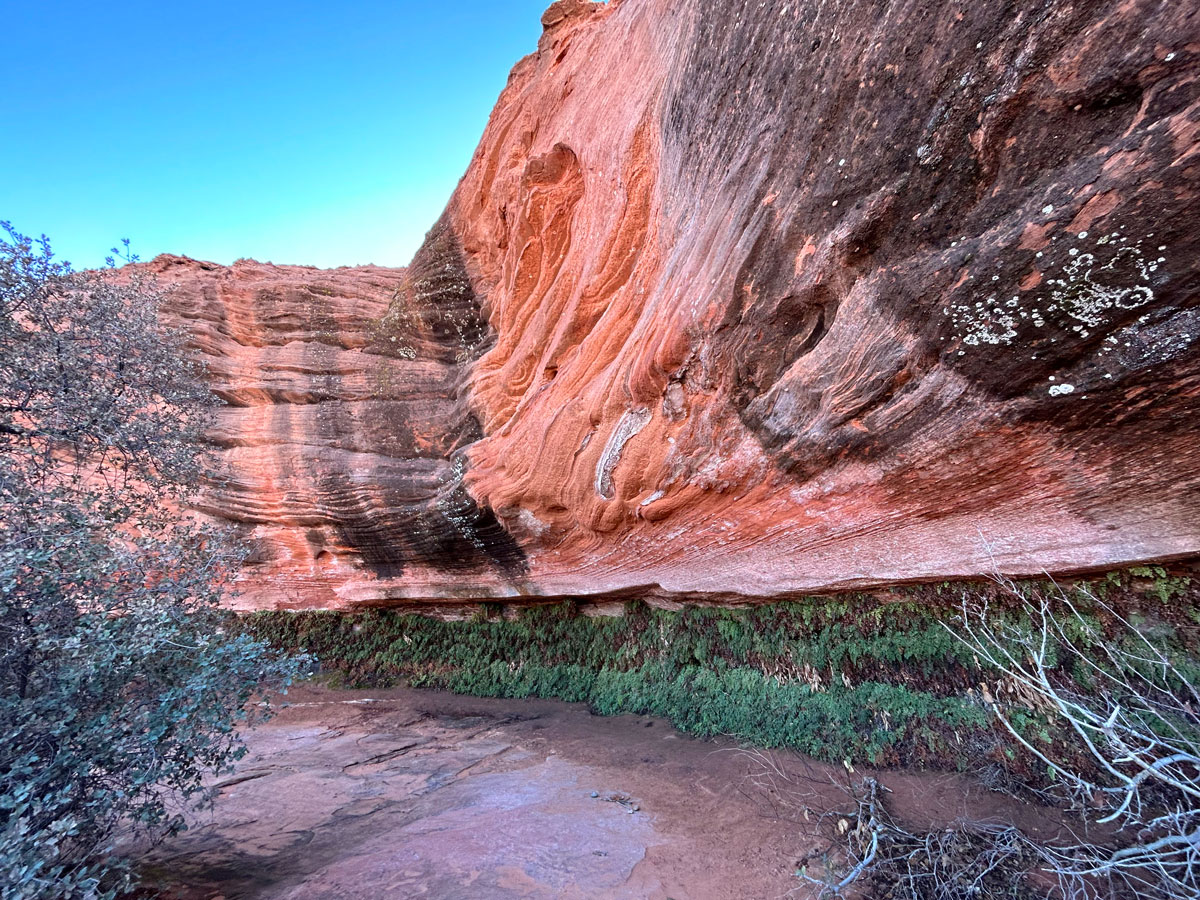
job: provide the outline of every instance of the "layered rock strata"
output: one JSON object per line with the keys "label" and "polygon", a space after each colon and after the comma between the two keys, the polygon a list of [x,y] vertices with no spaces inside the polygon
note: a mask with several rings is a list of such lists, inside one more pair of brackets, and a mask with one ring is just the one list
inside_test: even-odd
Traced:
{"label": "layered rock strata", "polygon": [[754,0],[560,0],[547,11],[539,49],[515,67],[468,170],[411,269],[322,272],[247,265],[209,272],[171,259],[156,265],[185,273],[191,318],[228,408],[219,438],[234,474],[207,502],[212,514],[246,523],[264,549],[247,576],[253,604],[323,606],[498,598],[649,596],[733,600],[990,573],[1074,572],[1197,555],[1200,545],[1200,17],[1186,2],[1015,0],[999,3]]}
{"label": "layered rock strata", "polygon": [[201,513],[237,527],[250,552],[234,604],[246,607],[336,607],[343,603],[339,592],[354,584],[436,584],[437,596],[475,598],[479,572],[499,581],[524,574],[523,552],[489,512],[477,506],[463,487],[464,458],[453,454],[481,437],[461,394],[463,368],[486,347],[487,333],[449,231],[440,225],[407,270],[370,267],[329,270],[241,261],[228,268],[181,257],[160,256],[147,266],[160,281],[173,285],[166,315],[189,332],[220,405],[210,435],[217,477],[203,487],[196,507]]}

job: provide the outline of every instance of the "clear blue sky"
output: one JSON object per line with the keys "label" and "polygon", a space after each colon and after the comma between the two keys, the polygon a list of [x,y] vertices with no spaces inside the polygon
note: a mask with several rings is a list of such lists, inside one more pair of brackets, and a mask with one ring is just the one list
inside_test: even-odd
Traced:
{"label": "clear blue sky", "polygon": [[109,248],[126,236],[143,260],[166,251],[226,263],[243,256],[283,263],[404,265],[437,217],[469,161],[512,64],[535,49],[547,0],[455,0],[451,2],[262,0],[188,2],[15,0],[0,10],[0,52],[7,74],[0,98],[0,215],[25,234],[48,234],[58,255],[81,267],[100,265]]}

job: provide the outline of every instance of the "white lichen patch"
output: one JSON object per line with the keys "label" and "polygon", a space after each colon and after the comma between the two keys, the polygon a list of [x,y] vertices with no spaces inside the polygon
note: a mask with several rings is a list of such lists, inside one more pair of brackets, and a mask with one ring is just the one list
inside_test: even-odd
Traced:
{"label": "white lichen patch", "polygon": [[1075,386],[1071,384],[1057,384],[1049,387],[1048,392],[1051,396],[1061,396],[1070,394],[1075,392]]}
{"label": "white lichen patch", "polygon": [[1152,273],[1156,271],[1160,261],[1148,261],[1138,246],[1120,243],[1102,264],[1094,252],[1075,252],[1063,268],[1062,277],[1047,279],[1052,291],[1046,305],[1049,309],[1079,323],[1072,328],[1086,339],[1092,330],[1103,326],[1111,320],[1113,311],[1137,309],[1151,302],[1154,296],[1150,283]]}
{"label": "white lichen patch", "polygon": [[434,505],[443,518],[453,526],[457,532],[481,552],[488,552],[488,544],[476,530],[474,518],[470,514],[470,506],[462,500],[469,497],[463,485],[466,472],[466,461],[463,456],[455,457],[451,470],[442,480],[445,485]]}
{"label": "white lichen patch", "polygon": [[[967,345],[976,346],[981,344],[1002,345],[1011,344],[1018,334],[1017,327],[1019,323],[1018,315],[994,295],[970,305],[955,305],[944,310],[944,314],[949,315],[957,336]],[[960,355],[964,355],[966,351],[959,351]]]}
{"label": "white lichen patch", "polygon": [[550,528],[550,524],[538,518],[532,511],[522,508],[516,517],[518,525],[527,532],[539,538],[545,535]]}
{"label": "white lichen patch", "polygon": [[[1098,356],[1109,360],[1121,369],[1136,369],[1163,364],[1193,349],[1200,340],[1200,308],[1179,311],[1164,320],[1152,322],[1150,316],[1143,315],[1115,334],[1105,339]],[[1111,379],[1111,371],[1104,378]]]}
{"label": "white lichen patch", "polygon": [[[1033,330],[1050,326],[1071,332],[1082,340],[1116,322],[1123,312],[1143,307],[1153,301],[1152,276],[1165,261],[1164,257],[1148,257],[1137,243],[1131,243],[1117,231],[1093,238],[1084,246],[1066,248],[1067,259],[1056,274],[1054,264],[1038,263],[1047,269],[1044,281],[1050,292],[1038,298],[992,294],[981,300],[974,299],[946,307],[942,313],[950,319],[954,338],[969,346],[1007,346],[1016,343],[1020,335],[1033,336]],[[1077,240],[1087,241],[1090,232],[1078,232]],[[998,275],[992,275],[992,284],[1000,280]],[[1038,251],[1035,256],[1041,261],[1043,253]]]}

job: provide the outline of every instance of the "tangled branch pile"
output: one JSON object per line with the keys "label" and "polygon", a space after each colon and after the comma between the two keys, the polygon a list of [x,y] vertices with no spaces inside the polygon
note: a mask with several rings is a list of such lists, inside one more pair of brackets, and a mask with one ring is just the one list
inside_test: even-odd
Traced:
{"label": "tangled branch pile", "polygon": [[852,887],[878,900],[964,900],[971,898],[1010,898],[1018,900],[1040,896],[1030,887],[1027,876],[1040,859],[1035,847],[1013,826],[961,823],[931,831],[909,830],[890,813],[884,798],[887,789],[873,778],[865,778],[854,791],[855,809],[836,818],[849,860],[843,871],[833,878],[816,878],[802,870],[801,878],[818,889],[819,898],[840,896]]}
{"label": "tangled branch pile", "polygon": [[[950,900],[991,897],[1053,897],[1065,900],[1192,900],[1200,895],[1200,668],[1193,654],[1145,624],[1122,615],[1094,594],[1086,594],[1086,609],[1060,589],[1026,597],[1012,581],[997,579],[1008,595],[1027,604],[1028,615],[1016,619],[983,603],[964,606],[954,631],[1005,689],[986,694],[993,711],[1017,749],[1044,768],[1046,783],[1035,788],[1042,798],[1082,823],[1065,841],[1037,842],[1013,827],[966,823],[926,832],[907,829],[888,812],[882,785],[866,778],[853,791],[854,809],[842,812],[836,838],[845,858],[832,877],[801,876],[827,898],[851,891],[888,900]],[[1040,737],[1029,726],[1031,720],[1045,723]]]}
{"label": "tangled branch pile", "polygon": [[[991,616],[987,608],[963,609],[960,634],[986,665],[1003,674],[1064,734],[1067,753],[1038,745],[1015,726],[1011,710],[999,703],[992,704],[999,719],[1020,746],[1044,765],[1064,806],[1084,813],[1088,825],[1117,827],[1116,835],[1100,843],[1084,839],[1070,846],[1042,848],[1044,867],[1054,873],[1065,896],[1083,897],[1095,891],[1179,900],[1200,896],[1200,666],[1191,654],[1170,646],[1093,595],[1088,595],[1090,609],[1084,610],[1064,592],[1032,598],[1035,627],[1028,631]],[[1000,579],[1007,590],[1016,591],[1013,583]],[[1099,647],[1089,654],[1083,647]]]}

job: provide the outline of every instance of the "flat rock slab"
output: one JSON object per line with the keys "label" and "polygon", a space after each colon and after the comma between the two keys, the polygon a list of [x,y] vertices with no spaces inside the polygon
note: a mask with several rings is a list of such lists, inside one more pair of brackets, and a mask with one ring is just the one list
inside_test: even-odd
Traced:
{"label": "flat rock slab", "polygon": [[661,722],[632,717],[601,719],[576,706],[544,701],[491,701],[404,690],[365,693],[302,688],[278,717],[248,734],[249,752],[233,773],[218,780],[219,793],[213,808],[194,815],[187,832],[146,854],[147,872],[175,900],[428,897],[451,898],[733,898],[781,896],[798,885],[793,876],[798,849],[794,828],[781,821],[762,798],[744,790],[748,763],[732,747],[688,739]]}
{"label": "flat rock slab", "polygon": [[[752,900],[811,894],[794,875],[801,859],[830,846],[818,832],[818,813],[847,806],[847,772],[785,752],[744,751],[731,741],[701,741],[680,734],[660,720],[632,716],[597,718],[581,705],[539,700],[489,700],[414,690],[338,691],[306,685],[293,690],[279,716],[247,734],[249,752],[233,773],[220,778],[214,807],[193,815],[188,831],[143,855],[146,878],[168,900],[345,900],[424,897],[442,900],[633,898],[652,900]],[[893,811],[918,828],[964,819],[1014,823],[1035,837],[1050,838],[1056,829],[1043,810],[1020,805],[959,776],[883,773]]]}

